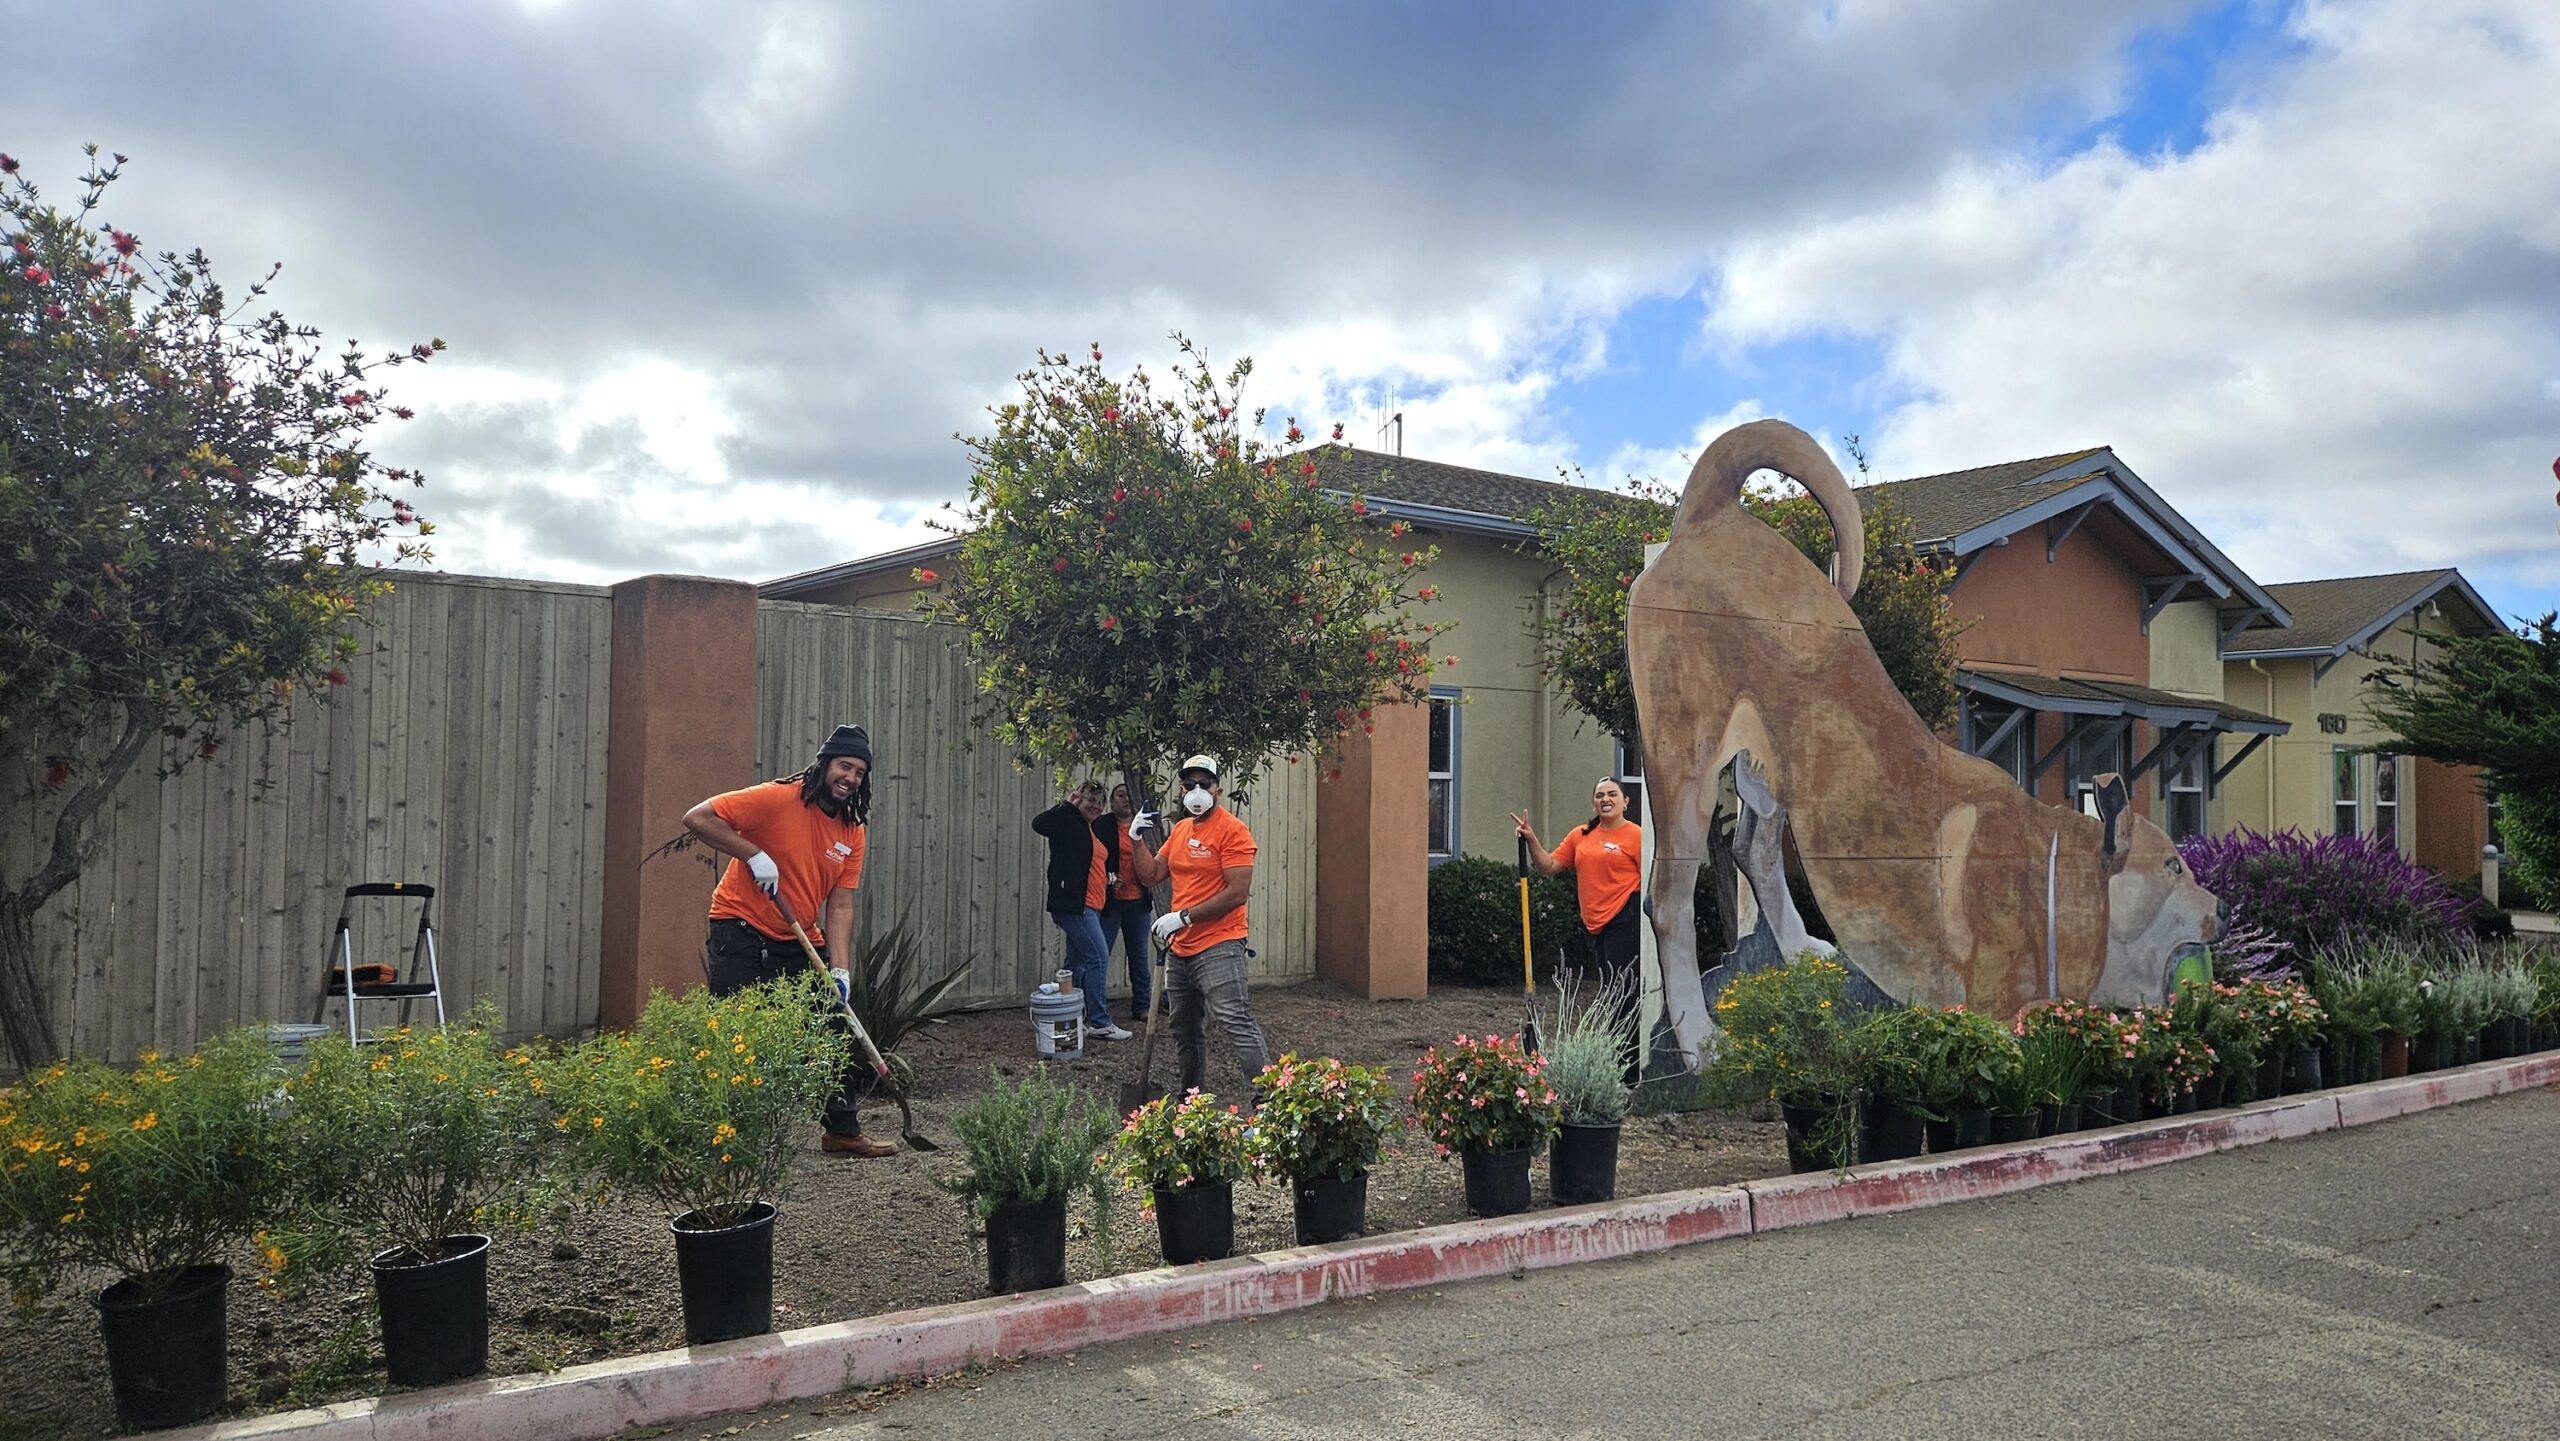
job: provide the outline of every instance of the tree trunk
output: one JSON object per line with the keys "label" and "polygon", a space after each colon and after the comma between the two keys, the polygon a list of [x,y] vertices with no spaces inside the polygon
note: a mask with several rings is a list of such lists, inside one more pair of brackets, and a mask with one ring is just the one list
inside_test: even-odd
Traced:
{"label": "tree trunk", "polygon": [[61,1053],[45,1000],[37,967],[32,931],[32,908],[21,891],[0,894],[0,1038],[5,1038],[10,1054],[22,1070],[32,1070],[57,1058]]}

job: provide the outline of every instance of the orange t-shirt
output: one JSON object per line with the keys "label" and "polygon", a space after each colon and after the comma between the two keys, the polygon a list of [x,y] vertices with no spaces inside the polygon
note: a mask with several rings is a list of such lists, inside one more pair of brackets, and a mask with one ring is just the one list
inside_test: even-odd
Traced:
{"label": "orange t-shirt", "polygon": [[1145,890],[1137,881],[1130,854],[1134,844],[1125,833],[1125,822],[1106,812],[1097,822],[1097,854],[1101,853],[1101,846],[1112,843],[1101,836],[1099,827],[1107,825],[1120,829],[1117,839],[1120,867],[1111,877],[1108,893],[1109,899],[1116,901],[1137,900],[1145,894]]}
{"label": "orange t-shirt", "polygon": [[[866,827],[833,817],[801,800],[798,777],[788,777],[720,795],[710,802],[714,813],[772,858],[780,874],[780,893],[815,944],[823,945],[822,919],[825,901],[835,889],[857,889],[866,851]],[[709,917],[742,920],[771,938],[789,938],[790,929],[771,900],[756,885],[744,861],[732,857],[714,890]]]}
{"label": "orange t-shirt", "polygon": [[1558,862],[1574,870],[1580,913],[1587,931],[1599,933],[1639,889],[1641,829],[1630,822],[1609,830],[1574,828],[1552,852]]}
{"label": "orange t-shirt", "polygon": [[[1173,826],[1162,855],[1170,870],[1172,906],[1177,910],[1207,903],[1223,889],[1226,869],[1255,865],[1257,845],[1249,829],[1222,806],[1203,817],[1182,819]],[[1222,941],[1245,939],[1247,932],[1247,907],[1241,904],[1228,913],[1175,932],[1168,945],[1177,955],[1193,956]]]}
{"label": "orange t-shirt", "polygon": [[1089,869],[1083,904],[1089,909],[1098,911],[1103,906],[1106,896],[1107,878],[1105,846],[1099,837],[1094,837],[1089,854]]}

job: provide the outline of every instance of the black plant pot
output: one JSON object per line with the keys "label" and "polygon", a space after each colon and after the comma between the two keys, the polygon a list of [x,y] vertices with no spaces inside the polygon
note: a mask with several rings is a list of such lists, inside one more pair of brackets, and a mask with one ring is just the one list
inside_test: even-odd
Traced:
{"label": "black plant pot", "polygon": [[2253,1100],[2270,1100],[2276,1098],[2281,1092],[2285,1058],[2280,1054],[2271,1052],[2258,1062],[2254,1077]]}
{"label": "black plant pot", "polygon": [[1461,1152],[1467,1210],[1477,1217],[1495,1217],[1525,1212],[1531,1204],[1530,1161],[1533,1148],[1524,1147],[1503,1151],[1488,1151],[1469,1148]]}
{"label": "black plant pot", "polygon": [[1302,1245],[1322,1244],[1359,1236],[1364,1231],[1368,1173],[1362,1170],[1347,1177],[1294,1178],[1293,1183],[1293,1208],[1297,1242]]}
{"label": "black plant pot", "polygon": [[2296,1048],[2288,1057],[2284,1084],[2287,1094],[2297,1094],[2315,1091],[2323,1088],[2323,1075],[2320,1049],[2313,1046]]}
{"label": "black plant pot", "polygon": [[1953,1114],[1940,1118],[1924,1118],[1923,1127],[1927,1150],[1930,1154],[1940,1154],[1957,1149],[1957,1124]]}
{"label": "black plant pot", "polygon": [[2228,1081],[2223,1075],[2215,1074],[2198,1082],[2196,1089],[2198,1108],[2207,1110],[2219,1108],[2225,1104],[2228,1088]]}
{"label": "black plant pot", "polygon": [[1621,1127],[1615,1124],[1595,1125],[1565,1123],[1550,1146],[1549,1167],[1551,1200],[1560,1207],[1614,1199]]}
{"label": "black plant pot", "polygon": [[1831,1128],[1830,1123],[1839,1108],[1836,1103],[1821,1101],[1810,1103],[1781,1100],[1779,1106],[1784,1124],[1786,1145],[1791,1172],[1800,1174],[1829,1169],[1837,1161],[1845,1162],[1846,1157],[1829,1154],[1833,1138],[1824,1136],[1817,1142],[1817,1134]]}
{"label": "black plant pot", "polygon": [[2116,1088],[2094,1093],[2082,1103],[2082,1124],[2085,1128],[2096,1129],[2132,1122],[2141,1118],[2139,1092],[2130,1088]]}
{"label": "black plant pot", "polygon": [[1992,1112],[1986,1107],[1958,1107],[1954,1113],[1956,1124],[1956,1146],[1961,1149],[1987,1144],[1991,1138]]}
{"label": "black plant pot", "polygon": [[2056,1103],[2039,1103],[2036,1109],[2039,1120],[2039,1134],[2046,1136],[2057,1136],[2077,1131],[2081,1126],[2081,1107],[2079,1101]]}
{"label": "black plant pot", "polygon": [[1989,1119],[1989,1140],[1995,1144],[2034,1140],[2038,1135],[2039,1117],[2034,1110],[2016,1113],[1993,1113]]}
{"label": "black plant pot", "polygon": [[741,1222],[705,1229],[700,1212],[687,1212],[672,1221],[687,1344],[702,1344],[767,1333],[772,1329],[772,1243],[776,1209],[771,1203],[755,1202]]}
{"label": "black plant pot", "polygon": [[1162,1254],[1168,1265],[1180,1265],[1228,1258],[1234,1251],[1233,1183],[1218,1181],[1154,1190],[1153,1197]]}
{"label": "black plant pot", "polygon": [[986,1234],[990,1292],[1000,1294],[1045,1290],[1066,1284],[1065,1244],[1066,1240],[1065,1197],[1057,1197],[1001,1203],[987,1219]]}
{"label": "black plant pot", "polygon": [[369,1263],[379,1305],[387,1373],[394,1385],[430,1387],[486,1370],[488,1334],[488,1235],[461,1234],[444,1237],[438,1257],[423,1260],[409,1247],[392,1248],[375,1255]]}
{"label": "black plant pot", "polygon": [[2412,1075],[2441,1069],[2444,1064],[2444,1048],[2443,1037],[2435,1031],[2424,1031],[2410,1039],[2407,1071]]}
{"label": "black plant pot", "polygon": [[230,1269],[222,1264],[186,1267],[167,1294],[153,1299],[139,1280],[126,1279],[109,1286],[96,1298],[113,1399],[120,1423],[128,1429],[155,1429],[182,1425],[208,1416],[221,1406],[226,1392],[226,1304]]}
{"label": "black plant pot", "polygon": [[1871,1163],[1911,1158],[1921,1155],[1925,1139],[1923,1118],[1892,1098],[1871,1098],[1861,1103],[1859,1153],[1861,1161]]}

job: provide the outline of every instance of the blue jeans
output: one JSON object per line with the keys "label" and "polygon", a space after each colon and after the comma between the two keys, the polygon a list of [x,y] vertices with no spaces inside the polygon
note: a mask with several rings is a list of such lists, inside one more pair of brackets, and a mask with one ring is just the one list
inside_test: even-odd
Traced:
{"label": "blue jeans", "polygon": [[1250,1011],[1246,973],[1250,952],[1242,939],[1215,943],[1194,956],[1171,955],[1165,979],[1170,1025],[1175,1032],[1180,1060],[1182,1091],[1207,1087],[1207,1024],[1213,1020],[1232,1046],[1247,1084],[1241,1095],[1252,1095],[1251,1081],[1270,1063],[1266,1041]]}
{"label": "blue jeans", "polygon": [[1099,915],[1105,943],[1106,958],[1112,940],[1116,937],[1125,953],[1130,982],[1133,1022],[1143,1022],[1152,993],[1151,940],[1149,932],[1154,916],[1150,899],[1143,894],[1135,899],[1109,899]]}
{"label": "blue jeans", "polygon": [[1092,908],[1080,908],[1067,914],[1051,913],[1050,917],[1063,933],[1066,941],[1066,965],[1085,999],[1085,1023],[1088,1030],[1106,1029],[1112,1025],[1105,998],[1108,962],[1108,952],[1097,914]]}

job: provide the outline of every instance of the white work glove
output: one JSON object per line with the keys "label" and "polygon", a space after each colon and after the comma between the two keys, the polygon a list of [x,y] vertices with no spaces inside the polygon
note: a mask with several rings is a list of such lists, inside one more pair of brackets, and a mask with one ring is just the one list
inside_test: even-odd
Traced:
{"label": "white work glove", "polygon": [[770,898],[778,899],[780,876],[778,867],[768,854],[760,850],[748,858],[746,863],[755,884]]}
{"label": "white work glove", "polygon": [[1136,812],[1128,828],[1128,833],[1133,841],[1141,839],[1158,825],[1160,812],[1150,810]]}
{"label": "white work glove", "polygon": [[1174,934],[1191,924],[1188,910],[1174,910],[1158,918],[1151,927],[1151,933],[1155,942],[1160,945],[1167,944]]}

